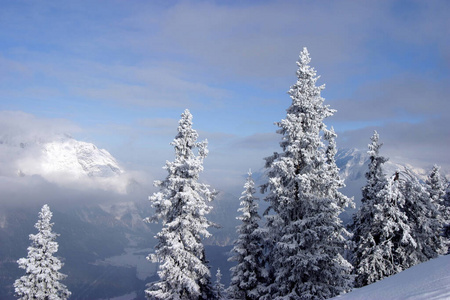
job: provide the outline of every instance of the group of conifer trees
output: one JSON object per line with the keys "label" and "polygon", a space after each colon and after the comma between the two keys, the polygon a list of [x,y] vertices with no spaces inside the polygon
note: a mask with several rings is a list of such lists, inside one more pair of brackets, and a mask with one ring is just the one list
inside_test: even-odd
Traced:
{"label": "group of conifer trees", "polygon": [[150,197],[156,213],[146,221],[161,221],[163,228],[157,235],[158,243],[155,253],[150,255],[149,259],[160,264],[158,274],[161,280],[149,284],[146,294],[149,299],[326,299],[371,283],[447,252],[449,232],[449,212],[450,200],[448,183],[435,166],[424,184],[408,168],[386,177],[382,167],[387,159],[379,155],[380,144],[378,133],[374,134],[369,145],[369,169],[366,174],[367,183],[363,190],[362,204],[348,231],[338,216],[353,202],[338,190],[345,186],[335,162],[336,148],[336,135],[332,127],[328,130],[323,120],[336,112],[325,105],[320,93],[324,86],[316,86],[316,72],[310,65],[310,55],[305,47],[298,61],[297,82],[288,90],[293,104],[287,109],[286,118],[277,123],[281,150],[265,159],[266,178],[260,189],[270,207],[264,212],[265,222],[261,222],[257,201],[255,185],[250,170],[240,199],[238,237],[235,242],[230,260],[237,263],[231,269],[232,277],[230,285],[226,290],[220,282],[221,274],[219,269],[213,286],[201,239],[209,236],[208,227],[214,225],[205,218],[212,207],[206,204],[217,194],[209,186],[198,182],[203,160],[207,156],[206,141],[197,142],[198,134],[192,127],[192,116],[187,109],[181,116],[177,135],[172,143],[175,149],[175,161],[166,163],[167,176],[164,181],[156,181],[161,190]]}
{"label": "group of conifer trees", "polygon": [[[353,206],[353,202],[338,190],[345,186],[335,162],[336,148],[336,135],[332,127],[328,130],[323,120],[336,112],[325,105],[320,93],[325,86],[316,86],[316,71],[310,65],[310,55],[305,47],[298,61],[297,82],[288,90],[292,101],[287,111],[286,118],[277,123],[281,150],[265,159],[265,183],[260,187],[270,207],[264,212],[264,223],[258,211],[255,185],[250,170],[240,199],[238,235],[230,259],[237,264],[231,269],[232,279],[228,289],[221,282],[221,271],[217,271],[215,285],[211,281],[211,276],[202,240],[210,236],[208,228],[215,225],[205,217],[213,208],[207,204],[218,194],[207,185],[198,181],[208,150],[206,141],[197,142],[198,134],[192,127],[192,116],[188,109],[184,111],[179,122],[177,135],[171,144],[175,150],[175,160],[164,165],[168,173],[164,180],[154,182],[160,189],[149,198],[156,213],[144,221],[162,223],[162,228],[156,237],[158,241],[154,252],[148,256],[149,260],[159,263],[159,280],[148,285],[145,296],[150,299],[327,299],[349,291],[354,287],[362,287],[447,252],[450,233],[450,206],[449,183],[440,173],[439,167],[435,166],[425,182],[421,182],[410,170],[406,169],[389,176],[384,173],[383,166],[387,159],[378,153],[381,146],[377,132],[372,136],[368,151],[370,159],[366,176],[367,182],[362,191],[362,203],[348,231],[339,217],[347,206]],[[25,269],[28,274],[15,281],[16,294],[23,299],[66,299],[71,293],[59,281],[65,277],[59,271],[62,263],[51,254],[57,251],[56,234],[51,232],[51,212],[46,204],[42,209],[36,227],[40,233],[29,236],[33,243],[28,249],[28,257],[18,261],[20,267]]]}
{"label": "group of conifer trees", "polygon": [[362,190],[362,205],[354,217],[352,226],[353,232],[352,242],[354,246],[351,259],[355,269],[355,287],[360,287],[370,284],[383,278],[397,273],[417,264],[447,253],[448,243],[449,210],[450,206],[449,183],[440,173],[439,166],[434,166],[424,183],[420,182],[410,169],[399,170],[387,178],[382,168],[387,159],[378,153],[381,146],[377,132],[375,132],[371,139],[368,152],[370,156],[369,169],[366,175],[367,183]]}

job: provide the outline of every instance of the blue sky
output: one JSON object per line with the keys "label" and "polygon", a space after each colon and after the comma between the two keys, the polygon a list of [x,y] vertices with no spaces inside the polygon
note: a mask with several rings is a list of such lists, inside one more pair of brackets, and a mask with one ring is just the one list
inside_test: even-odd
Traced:
{"label": "blue sky", "polygon": [[[279,137],[273,124],[283,118],[290,101],[286,92],[295,81],[296,61],[302,48],[307,46],[314,66],[326,87],[322,94],[327,104],[339,111],[325,122],[329,126],[334,126],[338,134],[338,147],[366,148],[374,128],[378,131],[384,144],[384,154],[392,159],[425,168],[437,162],[448,172],[450,164],[448,152],[450,145],[450,77],[450,1],[437,1],[97,1],[3,1],[0,13],[0,111],[15,111],[33,115],[27,122],[32,129],[54,125],[54,130],[67,131],[78,139],[91,142],[111,152],[127,168],[144,170],[156,178],[164,177],[163,163],[174,158],[170,143],[176,133],[177,120],[185,108],[189,108],[194,116],[194,127],[210,144],[210,156],[205,162],[205,179],[220,189],[242,186],[248,168],[259,170],[263,165],[263,158],[278,150]],[[11,126],[22,121],[18,117],[11,119]]]}

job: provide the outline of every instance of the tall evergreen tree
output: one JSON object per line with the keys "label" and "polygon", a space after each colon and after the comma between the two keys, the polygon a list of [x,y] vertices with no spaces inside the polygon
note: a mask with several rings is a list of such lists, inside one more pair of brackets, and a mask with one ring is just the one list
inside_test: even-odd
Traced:
{"label": "tall evergreen tree", "polygon": [[404,246],[409,244],[416,248],[416,244],[410,233],[410,229],[406,215],[401,209],[404,204],[404,198],[399,186],[398,173],[387,180],[381,166],[388,160],[378,154],[382,145],[379,141],[379,134],[375,131],[371,139],[368,152],[370,158],[369,169],[366,175],[367,182],[362,191],[362,204],[354,217],[353,232],[354,251],[352,261],[354,268],[356,287],[361,287],[402,271],[401,263],[405,260],[406,250]]}
{"label": "tall evergreen tree", "polygon": [[19,267],[26,270],[26,275],[21,277],[15,281],[14,285],[16,295],[22,299],[48,299],[52,300],[61,299],[67,299],[71,294],[65,285],[60,282],[67,276],[59,272],[63,264],[58,258],[52,255],[58,251],[58,244],[55,240],[58,235],[52,231],[53,223],[50,223],[52,217],[52,213],[48,205],[44,205],[39,214],[39,219],[35,226],[38,230],[38,234],[30,234],[29,238],[32,242],[30,247],[28,247],[28,254],[27,258],[22,258],[18,260]]}
{"label": "tall evergreen tree", "polygon": [[[270,205],[267,217],[267,226],[269,237],[273,242],[268,257],[273,273],[272,283],[267,286],[264,298],[309,299],[324,299],[332,297],[350,289],[351,282],[350,265],[341,255],[346,243],[343,235],[345,231],[338,216],[351,201],[337,191],[342,183],[334,173],[333,156],[331,147],[327,155],[322,135],[326,128],[323,120],[335,112],[323,103],[324,99],[319,95],[325,86],[316,86],[317,77],[314,69],[309,66],[310,58],[308,51],[304,48],[298,61],[297,81],[288,92],[293,102],[287,110],[286,118],[277,124],[280,128],[277,132],[282,135],[281,147],[283,151],[266,158],[268,182],[262,186],[262,191],[267,193],[266,200]],[[330,141],[334,141],[334,134],[329,133],[332,137]]]}
{"label": "tall evergreen tree", "polygon": [[446,179],[441,175],[440,171],[440,167],[436,165],[435,164],[427,177],[426,183],[427,189],[433,202],[439,205],[443,205],[445,195],[448,183]]}
{"label": "tall evergreen tree", "polygon": [[244,186],[244,190],[240,198],[240,207],[237,211],[242,212],[242,216],[236,217],[243,222],[237,228],[238,237],[231,252],[235,254],[228,260],[237,262],[237,265],[231,268],[232,276],[231,283],[228,289],[228,295],[229,299],[245,299],[247,300],[260,298],[260,291],[264,276],[264,259],[262,246],[263,242],[262,232],[259,227],[260,217],[258,213],[258,209],[257,198],[254,196],[255,192],[254,183],[251,171],[249,171],[247,180]]}
{"label": "tall evergreen tree", "polygon": [[371,142],[368,146],[369,161],[368,170],[365,175],[367,181],[366,185],[362,188],[362,193],[361,206],[358,211],[354,216],[352,226],[354,247],[353,252],[352,263],[354,267],[355,279],[355,287],[361,287],[369,284],[384,277],[383,273],[376,275],[371,275],[373,273],[377,274],[380,266],[384,268],[384,262],[370,259],[375,255],[374,247],[377,245],[371,231],[374,227],[375,219],[375,204],[382,202],[377,196],[387,183],[387,180],[382,168],[383,164],[389,159],[379,155],[379,151],[383,144],[379,142],[379,136],[376,130],[371,138]]}
{"label": "tall evergreen tree", "polygon": [[[417,244],[415,248],[410,245],[407,249],[406,261],[402,262],[403,269],[407,268],[426,261],[446,252],[444,245],[442,234],[442,223],[438,203],[439,199],[435,202],[431,194],[427,189],[409,169],[405,168],[405,171],[400,174],[401,189],[405,200],[404,211],[408,219],[408,223],[411,229],[411,234]],[[443,190],[440,197],[443,197],[444,193]]]}
{"label": "tall evergreen tree", "polygon": [[218,300],[228,299],[226,293],[224,284],[221,282],[222,276],[222,272],[221,274],[220,268],[218,268],[216,274],[216,280],[214,286],[214,287],[215,298]]}
{"label": "tall evergreen tree", "polygon": [[202,242],[202,237],[209,237],[208,228],[213,224],[205,218],[212,208],[205,203],[212,200],[216,196],[216,191],[211,191],[209,186],[198,182],[200,172],[203,171],[203,159],[208,155],[207,141],[197,142],[198,134],[192,127],[192,114],[186,109],[179,120],[178,132],[172,144],[175,150],[175,161],[166,163],[165,168],[168,174],[164,181],[155,181],[155,185],[161,189],[149,198],[156,213],[145,220],[149,222],[161,221],[163,228],[157,235],[158,243],[153,254],[147,258],[155,262],[160,262],[158,273],[160,280],[149,285],[146,294],[148,298],[155,299],[214,299],[210,272],[205,255],[205,251]]}
{"label": "tall evergreen tree", "polygon": [[393,264],[392,269],[386,268],[386,272],[387,276],[394,274],[409,267],[405,262],[408,260],[408,249],[412,247],[417,248],[417,243],[413,237],[412,230],[407,216],[405,212],[406,200],[401,188],[401,183],[399,179],[399,173],[398,171],[389,178],[383,190],[379,192],[378,197],[383,202],[375,204],[375,208],[380,213],[375,215],[376,220],[375,224],[375,240],[381,241],[378,245],[380,249],[384,249],[386,255],[390,255],[389,259]]}
{"label": "tall evergreen tree", "polygon": [[442,235],[444,250],[443,248],[444,253],[446,247],[450,249],[450,195],[449,182],[445,177],[440,174],[440,166],[434,165],[426,181],[426,188],[430,195],[432,203],[438,207],[439,213],[438,220],[440,224],[439,231]]}
{"label": "tall evergreen tree", "polygon": [[444,240],[448,249],[447,255],[448,254],[450,254],[450,185],[447,181],[447,185],[446,192],[444,198],[444,204],[442,209],[443,223],[443,234]]}
{"label": "tall evergreen tree", "polygon": [[383,144],[379,142],[379,135],[375,130],[373,135],[371,138],[372,143],[368,145],[369,150],[368,151],[370,161],[368,167],[369,169],[367,173],[365,174],[367,181],[366,185],[362,189],[362,193],[363,197],[361,201],[363,204],[372,202],[377,199],[377,194],[383,189],[387,182],[386,176],[383,171],[383,164],[389,160],[384,157],[379,155],[379,151]]}

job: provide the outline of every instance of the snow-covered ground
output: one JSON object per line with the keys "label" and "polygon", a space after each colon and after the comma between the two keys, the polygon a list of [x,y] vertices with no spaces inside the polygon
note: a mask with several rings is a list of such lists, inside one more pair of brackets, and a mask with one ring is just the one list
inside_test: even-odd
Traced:
{"label": "snow-covered ground", "polygon": [[402,272],[370,285],[362,288],[356,289],[349,293],[333,298],[339,300],[380,300],[387,299],[391,300],[398,299],[406,299],[410,300],[417,299],[431,300],[442,299],[450,299],[450,255],[446,255],[412,267]]}

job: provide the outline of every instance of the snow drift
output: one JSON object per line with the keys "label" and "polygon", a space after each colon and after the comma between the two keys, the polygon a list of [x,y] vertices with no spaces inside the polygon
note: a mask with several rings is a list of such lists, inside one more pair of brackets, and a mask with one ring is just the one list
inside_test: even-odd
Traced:
{"label": "snow drift", "polygon": [[356,289],[349,293],[333,298],[340,300],[372,300],[388,299],[392,300],[399,299],[417,300],[421,299],[425,300],[450,299],[450,255],[446,255],[412,267],[395,275],[362,288]]}

